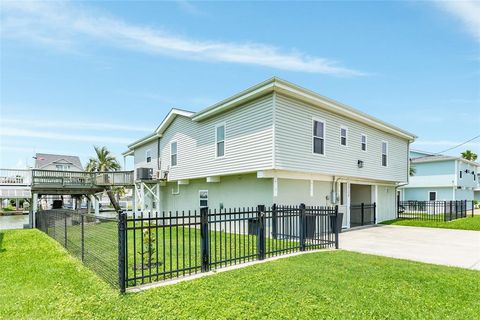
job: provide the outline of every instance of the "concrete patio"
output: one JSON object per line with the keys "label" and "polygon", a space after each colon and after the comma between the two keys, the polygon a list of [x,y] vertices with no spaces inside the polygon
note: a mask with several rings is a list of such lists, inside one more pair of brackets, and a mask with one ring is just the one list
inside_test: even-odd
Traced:
{"label": "concrete patio", "polygon": [[457,230],[434,228],[413,227],[401,226],[384,225],[345,232],[340,235],[340,248],[345,250],[411,260],[428,263],[460,267],[470,269],[480,270],[480,231],[475,231]]}

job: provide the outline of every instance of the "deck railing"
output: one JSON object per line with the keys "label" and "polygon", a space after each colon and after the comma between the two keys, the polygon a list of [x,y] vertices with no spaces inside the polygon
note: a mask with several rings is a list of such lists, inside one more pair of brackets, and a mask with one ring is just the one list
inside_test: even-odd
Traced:
{"label": "deck railing", "polygon": [[0,185],[9,185],[26,186],[31,184],[31,171],[27,169],[0,169]]}
{"label": "deck railing", "polygon": [[9,186],[28,186],[37,187],[60,186],[93,187],[118,186],[124,186],[133,185],[134,182],[133,171],[98,172],[70,171],[45,170],[39,169],[0,169],[0,185]]}

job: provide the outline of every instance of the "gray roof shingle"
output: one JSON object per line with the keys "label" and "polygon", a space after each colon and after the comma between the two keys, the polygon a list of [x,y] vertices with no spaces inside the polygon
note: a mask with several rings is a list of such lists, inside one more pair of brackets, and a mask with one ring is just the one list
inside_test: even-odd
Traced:
{"label": "gray roof shingle", "polygon": [[78,156],[62,155],[52,154],[40,153],[36,153],[35,159],[35,168],[37,169],[41,169],[50,164],[54,162],[56,162],[60,160],[65,160],[65,161],[70,163],[76,167],[80,170],[84,170],[80,160]]}

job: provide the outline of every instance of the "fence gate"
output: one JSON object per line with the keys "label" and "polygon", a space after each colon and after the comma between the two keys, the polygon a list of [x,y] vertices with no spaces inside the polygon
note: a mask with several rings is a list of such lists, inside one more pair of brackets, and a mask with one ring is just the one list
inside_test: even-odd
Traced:
{"label": "fence gate", "polygon": [[350,205],[350,227],[355,227],[367,225],[372,225],[376,223],[376,203],[370,204],[361,203],[357,205]]}

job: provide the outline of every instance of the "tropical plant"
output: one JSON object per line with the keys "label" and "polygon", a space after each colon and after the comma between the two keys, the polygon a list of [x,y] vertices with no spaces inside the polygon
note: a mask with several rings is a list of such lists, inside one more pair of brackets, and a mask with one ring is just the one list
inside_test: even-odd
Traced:
{"label": "tropical plant", "polygon": [[[121,167],[117,160],[105,146],[102,147],[94,146],[95,153],[95,157],[91,157],[86,167],[86,171],[91,172],[101,172],[116,171],[122,168]],[[106,185],[106,192],[108,196],[113,207],[118,211],[121,209],[118,202],[113,193],[111,186]],[[108,179],[108,175],[106,178]]]}
{"label": "tropical plant", "polygon": [[467,150],[461,153],[462,158],[467,159],[465,160],[475,161],[477,158],[478,157],[476,153],[475,153],[470,150]]}
{"label": "tropical plant", "polygon": [[414,176],[416,174],[416,170],[415,166],[411,165],[410,164],[409,172],[409,176]]}

